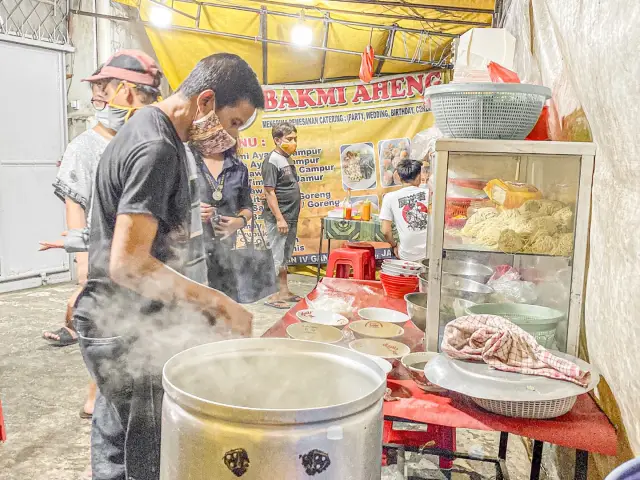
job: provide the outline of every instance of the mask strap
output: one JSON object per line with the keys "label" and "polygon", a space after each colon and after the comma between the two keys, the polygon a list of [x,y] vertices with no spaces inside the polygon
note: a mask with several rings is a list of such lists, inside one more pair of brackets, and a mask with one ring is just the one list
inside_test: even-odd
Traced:
{"label": "mask strap", "polygon": [[128,119],[129,117],[136,108],[136,107],[127,106],[119,105],[112,103],[114,98],[115,98],[122,87],[125,83],[129,85],[132,89],[137,87],[135,85],[125,81],[122,81],[118,86],[116,90],[111,98],[107,104],[108,106],[125,110],[129,111],[127,118]]}

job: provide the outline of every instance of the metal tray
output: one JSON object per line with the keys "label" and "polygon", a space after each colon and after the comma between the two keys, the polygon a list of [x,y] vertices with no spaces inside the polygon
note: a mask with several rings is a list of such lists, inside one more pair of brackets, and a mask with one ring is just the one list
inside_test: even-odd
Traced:
{"label": "metal tray", "polygon": [[534,375],[527,375],[502,371],[491,368],[485,363],[478,363],[451,359],[446,354],[442,353],[425,367],[425,374],[428,380],[441,387],[472,397],[489,400],[512,401],[535,401],[556,400],[579,395],[590,391],[598,384],[600,376],[598,371],[591,365],[570,355],[554,351],[553,354],[574,362],[582,369],[591,372],[591,380],[586,389],[567,381],[556,380]]}

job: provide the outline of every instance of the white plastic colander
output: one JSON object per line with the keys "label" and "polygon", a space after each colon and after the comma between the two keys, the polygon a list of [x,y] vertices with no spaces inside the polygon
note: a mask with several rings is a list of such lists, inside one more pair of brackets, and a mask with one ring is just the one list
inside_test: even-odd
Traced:
{"label": "white plastic colander", "polygon": [[545,102],[551,95],[551,90],[545,86],[509,83],[452,83],[427,88],[424,95],[431,100],[431,107],[437,126],[446,137],[465,138],[523,140],[531,131],[538,120]]}
{"label": "white plastic colander", "polygon": [[577,396],[543,401],[513,401],[482,399],[474,397],[470,397],[472,401],[487,411],[501,415],[510,417],[534,419],[548,419],[557,417],[563,415],[572,409],[577,399]]}

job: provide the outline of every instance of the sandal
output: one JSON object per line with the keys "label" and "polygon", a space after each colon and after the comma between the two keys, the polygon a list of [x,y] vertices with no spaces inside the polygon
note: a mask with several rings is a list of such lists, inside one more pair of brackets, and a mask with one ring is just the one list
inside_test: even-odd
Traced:
{"label": "sandal", "polygon": [[290,309],[290,305],[283,301],[268,301],[263,303],[265,304],[263,305],[268,306],[277,309],[285,310],[289,310]]}
{"label": "sandal", "polygon": [[92,419],[92,414],[85,412],[82,408],[79,412],[79,417],[82,419]]}
{"label": "sandal", "polygon": [[63,347],[75,344],[78,342],[78,338],[74,338],[68,330],[68,329],[62,326],[59,330],[51,332],[44,332],[56,335],[60,338],[56,339],[45,337],[43,332],[43,338],[47,341],[53,346],[58,347]]}
{"label": "sandal", "polygon": [[297,303],[301,301],[302,301],[302,297],[295,295],[292,296],[285,299],[286,302]]}

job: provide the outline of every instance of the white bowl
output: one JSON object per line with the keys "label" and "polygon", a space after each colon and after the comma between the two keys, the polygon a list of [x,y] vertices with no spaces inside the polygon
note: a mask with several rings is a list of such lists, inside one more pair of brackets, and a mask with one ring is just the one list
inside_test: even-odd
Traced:
{"label": "white bowl", "polygon": [[358,320],[350,323],[348,327],[354,334],[355,338],[382,338],[393,339],[402,336],[404,333],[404,329],[395,323],[366,320]]}
{"label": "white bowl", "polygon": [[419,263],[401,260],[395,260],[389,259],[383,261],[383,266],[389,266],[397,268],[400,268],[404,270],[415,271],[420,271],[425,267]]}
{"label": "white bowl", "polygon": [[295,323],[288,326],[286,330],[289,337],[295,339],[300,340],[315,341],[325,343],[336,343],[342,340],[342,332],[337,328],[330,326],[318,324],[304,323]]}
{"label": "white bowl", "polygon": [[362,354],[364,355],[375,362],[382,369],[386,376],[387,375],[393,370],[393,365],[388,361],[380,357],[379,357],[372,355]]}
{"label": "white bowl", "polygon": [[418,352],[414,353],[411,353],[402,357],[401,362],[402,364],[409,372],[413,381],[423,390],[429,392],[441,392],[445,390],[428,381],[425,374],[425,369],[428,363],[437,358],[439,354],[435,352]]}
{"label": "white bowl", "polygon": [[410,348],[404,344],[393,340],[385,339],[364,338],[362,339],[355,340],[349,343],[349,348],[363,354],[382,358],[390,362],[393,366],[397,365],[402,357],[410,353]]}
{"label": "white bowl", "polygon": [[305,309],[307,310],[301,310],[296,313],[298,319],[303,322],[339,327],[343,327],[349,322],[347,318],[340,314],[329,311]]}
{"label": "white bowl", "polygon": [[421,271],[407,270],[400,268],[389,266],[383,265],[381,269],[382,273],[393,276],[417,276]]}
{"label": "white bowl", "polygon": [[358,310],[358,314],[362,319],[401,324],[403,324],[410,320],[409,316],[401,312],[394,310],[383,308],[369,307]]}

